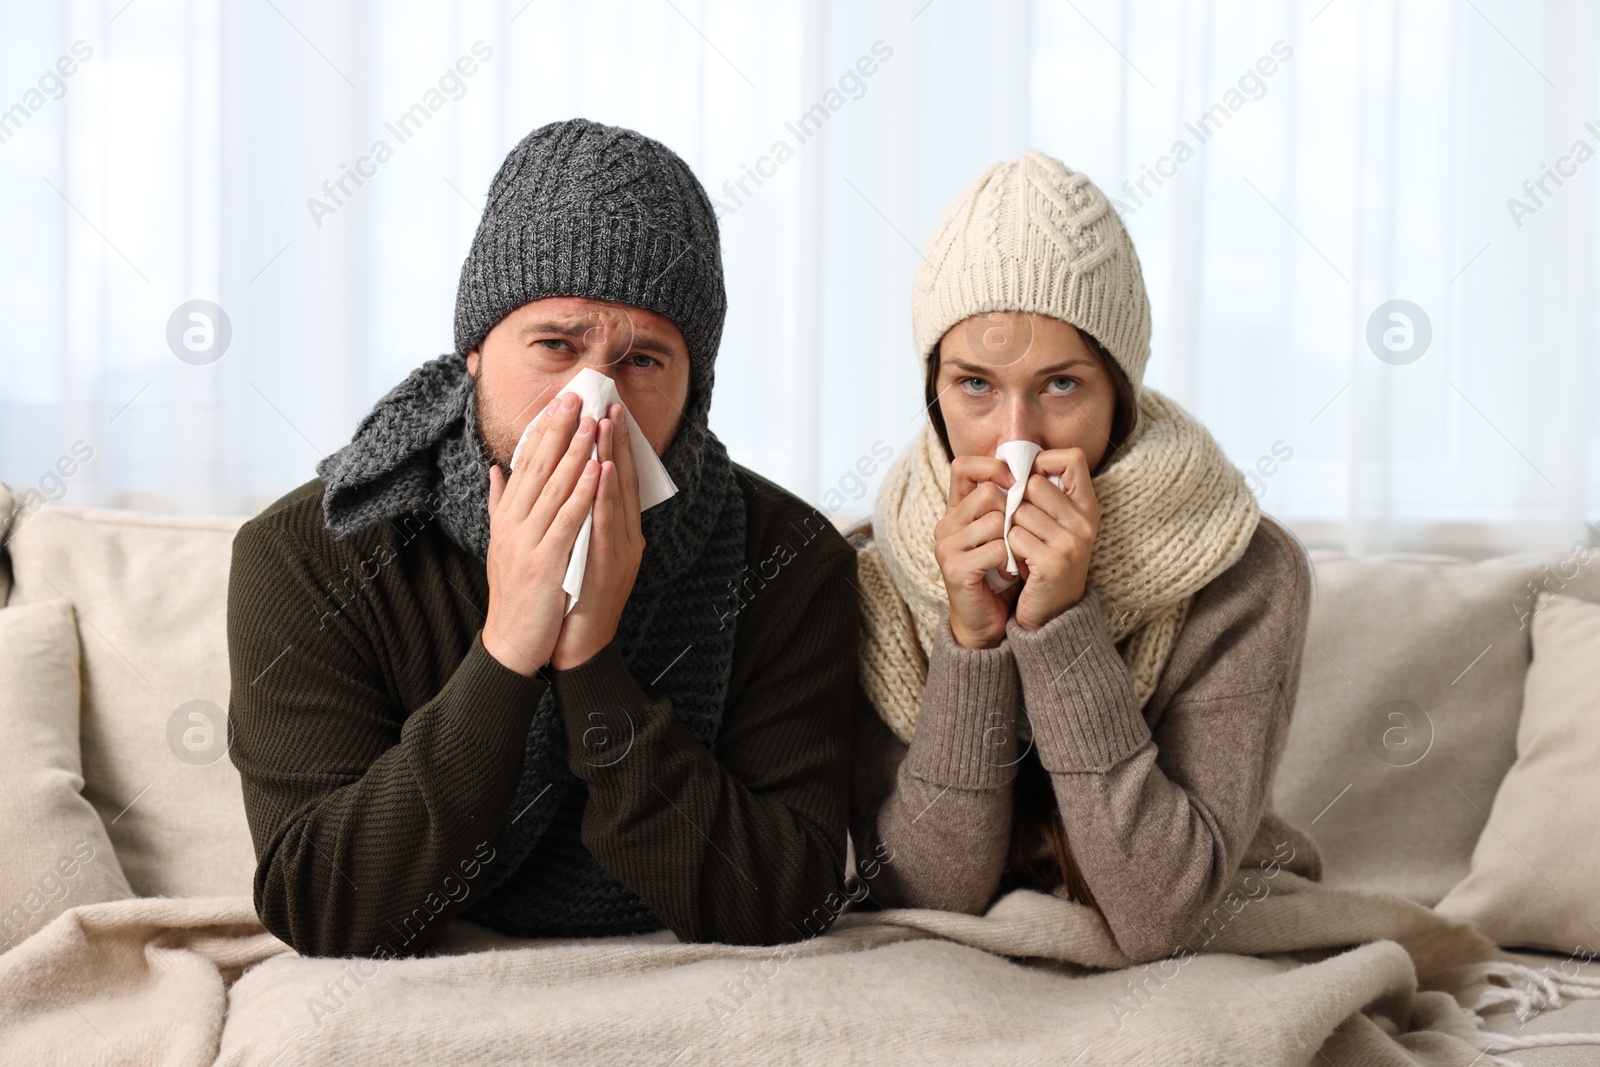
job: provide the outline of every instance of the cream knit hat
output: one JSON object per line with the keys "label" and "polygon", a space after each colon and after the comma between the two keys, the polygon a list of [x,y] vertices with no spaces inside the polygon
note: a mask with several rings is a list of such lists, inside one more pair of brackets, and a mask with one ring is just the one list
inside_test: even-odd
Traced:
{"label": "cream knit hat", "polygon": [[1149,355],[1150,309],[1140,264],[1128,233],[1105,195],[1087,176],[1042,153],[1030,150],[1016,160],[995,164],[976,178],[946,210],[927,242],[914,279],[912,310],[914,338],[920,360],[925,360],[951,326],[982,312],[1010,310],[1044,314],[1070,323],[1099,340],[1138,390]]}
{"label": "cream knit hat", "polygon": [[[1087,576],[1098,596],[1102,621],[1125,664],[1136,707],[1143,707],[1156,690],[1196,593],[1234,564],[1250,545],[1260,517],[1255,497],[1209,432],[1176,403],[1140,383],[1149,356],[1150,314],[1141,268],[1128,234],[1103,193],[1085,176],[1032,150],[1015,161],[994,165],[970,184],[944,214],[927,244],[913,287],[913,330],[919,356],[925,360],[951,326],[984,312],[1010,310],[1048,315],[1071,323],[1101,342],[1135,387],[1138,416],[1123,455],[1094,476],[1094,493],[1103,508]],[[920,712],[936,633],[949,609],[947,591],[932,547],[937,523],[947,511],[951,461],[929,420],[891,468],[876,498],[870,540],[857,557],[863,628],[859,662],[861,686],[880,716],[902,742],[910,744]]]}

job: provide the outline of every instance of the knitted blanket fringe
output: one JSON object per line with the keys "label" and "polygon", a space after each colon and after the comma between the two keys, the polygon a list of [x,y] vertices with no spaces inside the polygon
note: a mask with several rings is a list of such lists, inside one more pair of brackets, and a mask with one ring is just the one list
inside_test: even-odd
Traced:
{"label": "knitted blanket fringe", "polygon": [[[1507,1004],[1511,1005],[1519,1021],[1524,1021],[1541,1012],[1563,1007],[1567,999],[1600,999],[1600,975],[1553,976],[1547,967],[1541,972],[1527,965],[1503,960],[1492,960],[1470,965],[1462,970],[1463,986],[1469,988],[1471,982],[1483,982],[1486,987],[1470,1006],[1463,1006],[1464,1013],[1479,1030],[1478,1043],[1488,1054],[1547,1047],[1577,1045],[1600,1045],[1600,1032],[1555,1032],[1518,1036],[1486,1030],[1485,1011]],[[1505,979],[1506,985],[1496,985],[1491,979]],[[1495,1063],[1514,1062],[1491,1056]]]}

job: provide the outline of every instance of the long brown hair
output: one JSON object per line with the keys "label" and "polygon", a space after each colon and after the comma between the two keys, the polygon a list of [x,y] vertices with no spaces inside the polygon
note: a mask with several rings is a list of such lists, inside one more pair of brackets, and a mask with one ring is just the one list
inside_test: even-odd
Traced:
{"label": "long brown hair", "polygon": [[[1019,761],[1013,785],[1013,813],[1006,871],[1001,881],[1001,891],[1022,887],[1051,892],[1064,886],[1070,899],[1100,910],[1073,855],[1048,772],[1043,767],[1031,742]],[[1107,438],[1108,448],[1096,472],[1120,455],[1136,422],[1137,404],[1135,392],[1127,376],[1098,339],[1080,329],[1079,335],[1111,379],[1116,397],[1112,422]],[[937,344],[927,357],[925,372],[925,400],[930,418],[948,459],[954,458],[938,397],[939,348]]]}

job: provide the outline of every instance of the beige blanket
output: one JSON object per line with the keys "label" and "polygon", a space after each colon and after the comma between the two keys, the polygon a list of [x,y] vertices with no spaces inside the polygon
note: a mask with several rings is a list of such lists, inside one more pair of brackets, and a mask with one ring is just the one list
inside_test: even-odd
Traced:
{"label": "beige blanket", "polygon": [[515,941],[458,921],[447,929],[439,956],[373,962],[301,958],[262,930],[245,898],[139,899],[74,908],[0,959],[0,1064],[207,1065],[549,1063],[605,1065],[731,1063],[1043,1063],[1468,1065],[1512,1062],[1484,1050],[1516,1048],[1516,1039],[1481,1031],[1470,1006],[1494,999],[1484,960],[1510,960],[1473,931],[1399,898],[1330,889],[1283,871],[1245,874],[1185,950],[1160,963],[1130,966],[1096,912],[1030,890],[1012,892],[981,917],[912,909],[846,912],[823,937],[772,948],[678,943],[670,933],[603,939]]}

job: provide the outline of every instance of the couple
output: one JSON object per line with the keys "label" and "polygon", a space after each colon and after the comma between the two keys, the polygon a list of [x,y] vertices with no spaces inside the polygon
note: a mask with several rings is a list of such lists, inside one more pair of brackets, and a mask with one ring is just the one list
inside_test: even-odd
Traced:
{"label": "couple", "polygon": [[[601,936],[669,929],[681,940],[773,945],[821,934],[847,905],[982,911],[1016,886],[1060,894],[1097,910],[1130,958],[1170,956],[1217,901],[1235,870],[1293,844],[1292,871],[1320,878],[1316,845],[1267,809],[1298,680],[1311,577],[1304,550],[1269,519],[1209,434],[1177,405],[1142,385],[1151,321],[1139,262],[1119,217],[1089,179],[1034,151],[982,173],[943,214],[917,270],[911,318],[929,418],[889,471],[870,522],[843,536],[804,502],[733,462],[707,424],[725,304],[717,225],[704,189],[674,152],[634,132],[575,119],[534,130],[504,160],[460,277],[452,353],[424,364],[381,400],[311,480],[241,527],[234,544],[228,607],[231,741],[258,859],[254,902],[266,927],[305,955],[401,956],[422,953],[455,916],[519,937]],[[634,428],[676,483],[677,495],[641,512]],[[622,401],[589,418],[561,387],[584,367],[609,377]],[[586,568],[570,613],[562,581],[584,518],[592,513]],[[1027,446],[1014,471],[995,452],[1012,440]]]}

